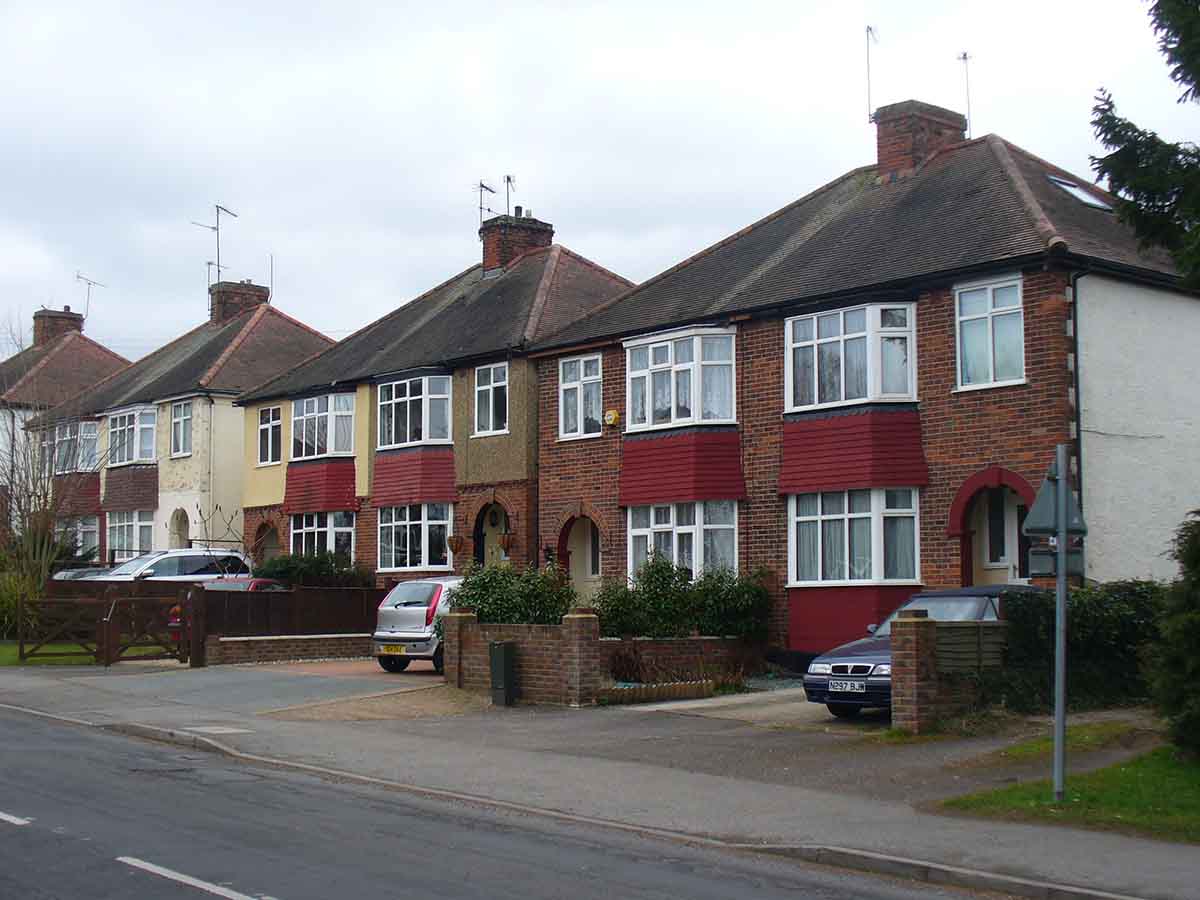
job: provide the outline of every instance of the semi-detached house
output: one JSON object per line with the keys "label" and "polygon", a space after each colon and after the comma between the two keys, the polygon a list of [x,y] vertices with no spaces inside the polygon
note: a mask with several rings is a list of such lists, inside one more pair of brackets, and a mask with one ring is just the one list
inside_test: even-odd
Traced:
{"label": "semi-detached house", "polygon": [[768,571],[774,601],[771,644],[798,654],[816,653],[863,634],[918,588],[1027,580],[1022,523],[1059,442],[1070,442],[1072,476],[1091,530],[1086,553],[1088,578],[1167,577],[1174,569],[1163,553],[1172,529],[1200,497],[1194,386],[1200,379],[1200,299],[1184,291],[1167,256],[1141,250],[1101,189],[994,135],[965,141],[962,115],[912,100],[876,111],[877,158],[656,276],[533,348],[540,391],[539,541],[568,566],[581,587],[630,574],[655,550],[696,572],[715,566]]}
{"label": "semi-detached house", "polygon": [[516,209],[517,214],[494,217],[481,225],[482,261],[353,334],[310,361],[243,395],[238,402],[245,408],[244,515],[247,547],[257,559],[280,553],[338,552],[377,572],[380,583],[463,570],[469,562],[529,564],[539,561],[537,510],[538,383],[526,348],[629,288],[632,284],[553,241],[553,227]]}
{"label": "semi-detached house", "polygon": [[245,389],[297,364],[331,345],[333,341],[270,305],[270,289],[247,282],[219,282],[209,286],[209,320],[29,422],[27,427],[40,433],[51,457],[77,460],[77,468],[96,472],[99,557],[116,563],[148,551],[202,545],[228,547],[241,545],[242,411],[233,405],[234,398]]}

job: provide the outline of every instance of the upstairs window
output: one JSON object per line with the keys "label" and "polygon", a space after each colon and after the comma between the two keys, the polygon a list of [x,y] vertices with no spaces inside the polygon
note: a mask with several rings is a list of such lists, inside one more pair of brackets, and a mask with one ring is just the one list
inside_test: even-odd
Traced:
{"label": "upstairs window", "polygon": [[79,427],[79,471],[92,471],[97,468],[98,460],[98,422],[80,422]]}
{"label": "upstairs window", "polygon": [[109,466],[135,462],[153,462],[155,458],[155,434],[157,414],[153,408],[134,412],[126,412],[109,416]]}
{"label": "upstairs window", "polygon": [[311,458],[334,454],[353,454],[354,411],[354,394],[335,394],[294,401],[292,422],[293,444],[292,459]]}
{"label": "upstairs window", "polygon": [[882,400],[915,401],[915,309],[911,304],[866,306],[792,318],[786,321],[786,404],[789,411]]}
{"label": "upstairs window", "polygon": [[171,438],[171,456],[186,456],[192,453],[192,400],[172,403],[171,412],[172,419]]}
{"label": "upstairs window", "polygon": [[958,287],[955,292],[958,353],[958,387],[967,389],[1017,383],[1025,379],[1022,285],[1019,277],[989,283]]}
{"label": "upstairs window", "polygon": [[592,356],[560,360],[559,395],[560,437],[566,439],[599,435],[602,429],[602,401],[601,356]]}
{"label": "upstairs window", "polygon": [[507,362],[479,367],[475,370],[476,435],[499,434],[506,433],[508,428],[508,371]]}
{"label": "upstairs window", "polygon": [[632,431],[701,423],[719,424],[736,422],[734,387],[734,335],[731,329],[698,329],[691,332],[677,334],[668,339],[641,340],[626,344],[628,430]]}
{"label": "upstairs window", "polygon": [[426,376],[380,385],[378,389],[379,414],[378,447],[383,448],[433,442],[451,442],[450,409],[450,376]]}
{"label": "upstairs window", "polygon": [[281,406],[263,408],[259,412],[258,437],[258,465],[267,465],[281,462]]}
{"label": "upstairs window", "polygon": [[96,422],[77,422],[57,425],[53,430],[47,429],[42,436],[43,464],[48,467],[53,458],[53,473],[59,475],[79,472],[94,471],[97,463],[97,431],[98,427]]}

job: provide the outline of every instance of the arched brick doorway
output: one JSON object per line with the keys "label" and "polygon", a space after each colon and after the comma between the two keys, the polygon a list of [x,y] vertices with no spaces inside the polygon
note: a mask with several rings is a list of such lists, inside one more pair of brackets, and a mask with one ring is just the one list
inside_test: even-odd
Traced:
{"label": "arched brick doorway", "polygon": [[501,502],[494,501],[483,505],[476,517],[473,530],[474,557],[476,564],[481,566],[501,564],[510,561],[509,550],[514,539],[511,518],[505,506]]}
{"label": "arched brick doorway", "polygon": [[252,555],[256,562],[263,562],[281,555],[282,549],[278,531],[272,524],[264,523],[259,526],[256,532],[252,549]]}
{"label": "arched brick doorway", "polygon": [[1036,495],[1032,486],[1021,475],[999,466],[991,466],[966,479],[957,492],[948,515],[947,536],[960,539],[960,583],[965,586],[986,583],[1011,583],[1025,581],[1028,577],[1028,542],[1021,533],[1024,518]]}
{"label": "arched brick doorway", "polygon": [[602,538],[599,526],[587,515],[577,515],[568,519],[560,529],[557,546],[557,562],[567,573],[581,601],[589,601],[601,587],[601,548]]}

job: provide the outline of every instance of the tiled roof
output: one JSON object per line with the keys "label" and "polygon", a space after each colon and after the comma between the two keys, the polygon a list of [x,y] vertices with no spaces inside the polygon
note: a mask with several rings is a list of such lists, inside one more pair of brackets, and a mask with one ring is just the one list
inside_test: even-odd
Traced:
{"label": "tiled roof", "polygon": [[320,386],[355,383],[380,375],[521,350],[629,287],[631,283],[557,244],[524,253],[494,277],[483,278],[482,265],[475,265],[346,338],[308,362],[241,395],[240,402],[300,394]]}
{"label": "tiled roof", "polygon": [[991,134],[943,149],[909,177],[882,183],[873,167],[858,168],[682,262],[536,344],[533,349],[548,349],[845,294],[905,286],[926,277],[1037,257],[1051,250],[1137,269],[1171,280],[1176,273],[1167,255],[1139,250],[1136,237],[1109,212],[1087,205],[1053,184],[1047,176],[1065,177],[1104,198],[1104,192]]}
{"label": "tiled roof", "polygon": [[86,390],[102,380],[129,365],[129,361],[79,332],[70,331],[43,345],[27,348],[0,363],[0,404],[33,408],[51,407]]}
{"label": "tiled roof", "polygon": [[265,303],[223,322],[206,322],[97,384],[93,388],[60,405],[34,421],[34,426],[61,419],[100,414],[105,411],[205,391],[238,393],[331,345],[332,340]]}

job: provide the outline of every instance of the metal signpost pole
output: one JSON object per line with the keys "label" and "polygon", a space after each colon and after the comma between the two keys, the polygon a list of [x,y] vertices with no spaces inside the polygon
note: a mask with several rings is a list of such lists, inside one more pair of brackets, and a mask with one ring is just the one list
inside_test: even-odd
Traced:
{"label": "metal signpost pole", "polygon": [[1064,778],[1066,711],[1066,640],[1068,533],[1068,444],[1058,444],[1056,450],[1056,582],[1055,657],[1055,704],[1053,762],[1053,785],[1055,802],[1062,802],[1064,798]]}

